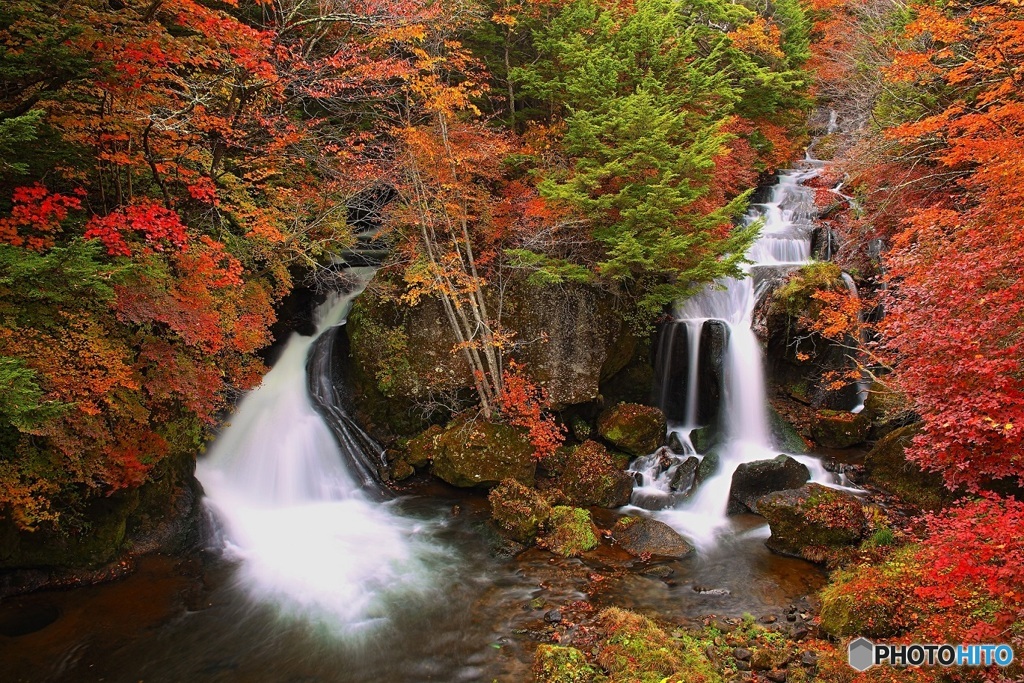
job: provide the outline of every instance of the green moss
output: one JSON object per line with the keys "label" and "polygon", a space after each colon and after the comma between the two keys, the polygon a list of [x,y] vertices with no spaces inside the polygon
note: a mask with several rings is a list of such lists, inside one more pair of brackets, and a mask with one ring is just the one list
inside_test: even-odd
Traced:
{"label": "green moss", "polygon": [[607,635],[597,656],[597,662],[609,673],[609,680],[615,683],[716,683],[723,680],[705,653],[713,642],[697,633],[680,632],[671,636],[648,618],[619,608],[608,608],[599,615],[598,625]]}
{"label": "green moss", "polygon": [[828,448],[846,448],[864,442],[867,438],[870,427],[870,417],[865,413],[851,413],[846,411],[826,410],[818,410],[812,424],[812,436],[819,445]]}
{"label": "green moss", "polygon": [[432,428],[410,441],[407,447],[415,462],[424,457],[431,459],[431,473],[457,487],[490,487],[509,477],[529,486],[534,482],[536,463],[533,457],[533,448],[523,431],[514,427],[461,416],[455,419],[444,428]]}
{"label": "green moss", "polygon": [[865,469],[871,482],[911,504],[926,510],[937,510],[950,504],[956,495],[944,486],[941,475],[922,471],[916,464],[906,461],[905,450],[912,440],[921,431],[921,423],[897,429],[880,439],[865,457]]}
{"label": "green moss", "polygon": [[553,553],[566,557],[573,557],[578,556],[597,547],[599,542],[590,514],[586,509],[565,506],[557,506],[552,509],[547,525],[548,531],[543,540],[543,545]]}
{"label": "green moss", "polygon": [[658,409],[650,406],[628,403],[622,403],[605,410],[598,418],[598,432],[603,438],[614,446],[634,456],[646,455],[654,451],[664,442],[667,426],[664,414]]}
{"label": "green moss", "polygon": [[510,538],[520,543],[529,544],[533,542],[542,526],[551,515],[551,508],[536,490],[527,487],[512,479],[508,479],[503,481],[488,494],[492,518],[501,531]]}
{"label": "green moss", "polygon": [[796,318],[806,315],[814,319],[820,311],[820,304],[812,298],[814,293],[823,290],[840,290],[845,287],[842,281],[842,270],[834,263],[825,261],[812,263],[801,268],[792,274],[786,282],[775,291],[772,298],[772,311],[776,313],[785,313],[790,316]]}
{"label": "green moss", "polygon": [[541,644],[537,649],[535,657],[533,670],[537,683],[596,683],[607,679],[594,667],[588,663],[584,654],[576,648]]}
{"label": "green moss", "polygon": [[594,441],[586,441],[568,454],[561,474],[556,481],[557,485],[567,497],[572,504],[582,506],[619,507],[628,503],[632,490],[633,478],[619,467],[605,447]]}
{"label": "green moss", "polygon": [[862,636],[873,638],[888,638],[897,636],[913,626],[923,606],[916,603],[916,597],[906,588],[917,584],[919,568],[914,561],[918,546],[909,545],[899,549],[878,565],[864,565],[836,572],[832,575],[830,585],[821,591],[820,627],[833,637]]}

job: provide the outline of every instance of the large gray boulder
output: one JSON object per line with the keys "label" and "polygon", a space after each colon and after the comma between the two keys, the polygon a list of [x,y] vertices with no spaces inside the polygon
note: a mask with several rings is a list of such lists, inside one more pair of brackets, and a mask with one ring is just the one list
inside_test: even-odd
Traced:
{"label": "large gray boulder", "polygon": [[633,556],[683,557],[693,552],[694,548],[685,539],[669,526],[659,521],[644,517],[624,517],[617,522],[611,532],[614,543]]}
{"label": "large gray boulder", "polygon": [[732,478],[728,508],[729,515],[748,511],[758,513],[758,500],[763,496],[776,491],[799,488],[810,480],[810,472],[805,465],[786,455],[780,455],[775,458],[744,463],[737,467]]}

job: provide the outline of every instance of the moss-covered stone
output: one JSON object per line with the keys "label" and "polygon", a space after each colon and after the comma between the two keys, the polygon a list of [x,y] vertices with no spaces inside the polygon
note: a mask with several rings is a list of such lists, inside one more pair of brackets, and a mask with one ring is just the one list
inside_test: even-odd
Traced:
{"label": "moss-covered stone", "polygon": [[552,508],[537,491],[525,486],[513,479],[506,479],[490,491],[488,497],[492,519],[503,534],[515,541],[528,545],[533,543],[540,529],[550,516]]}
{"label": "moss-covered stone", "polygon": [[924,471],[915,464],[906,460],[905,450],[912,440],[921,430],[922,424],[918,423],[897,429],[879,440],[865,457],[864,465],[866,474],[870,482],[896,495],[915,506],[929,510],[936,510],[950,504],[956,495],[944,486],[941,475]]}
{"label": "moss-covered stone", "polygon": [[759,512],[759,501],[765,495],[777,491],[800,488],[810,479],[810,473],[807,467],[789,456],[780,455],[775,458],[744,463],[738,466],[732,476],[728,509],[730,515],[746,511]]}
{"label": "moss-covered stone", "polygon": [[687,556],[695,549],[681,536],[670,527],[662,522],[644,517],[625,517],[620,519],[612,529],[612,540],[630,554],[637,557],[650,556],[671,557],[675,558]]}
{"label": "moss-covered stone", "polygon": [[596,683],[607,680],[598,669],[589,664],[584,654],[576,648],[543,644],[537,647],[535,656],[533,670],[536,683]]}
{"label": "moss-covered stone", "polygon": [[605,507],[610,508],[619,507],[628,503],[633,489],[633,477],[616,465],[612,456],[604,446],[594,441],[587,441],[568,453],[560,475],[555,482],[573,505]]}
{"label": "moss-covered stone", "polygon": [[784,452],[795,454],[804,454],[808,452],[807,444],[797,430],[771,406],[768,406],[769,425],[774,446]]}
{"label": "moss-covered stone", "polygon": [[0,570],[38,569],[56,572],[93,569],[116,561],[126,554],[142,554],[159,550],[173,552],[197,541],[198,503],[200,490],[193,476],[195,460],[190,452],[167,458],[158,464],[148,482],[137,488],[122,491],[110,496],[91,497],[79,504],[75,515],[68,515],[69,520],[54,526],[44,526],[34,531],[20,530],[9,517],[0,520]]}
{"label": "moss-covered stone", "polygon": [[524,432],[518,428],[463,416],[453,420],[446,428],[432,428],[408,442],[408,451],[426,456],[431,462],[431,472],[441,479],[457,487],[492,487],[509,477],[531,487],[534,483],[536,463],[533,457],[533,448]]}
{"label": "moss-covered stone", "polygon": [[717,474],[720,468],[720,454],[716,451],[711,451],[703,456],[696,470],[695,485],[698,485]]}
{"label": "moss-covered stone", "polygon": [[765,544],[773,551],[781,554],[799,557],[814,562],[824,562],[831,551],[856,544],[865,536],[868,528],[868,520],[861,504],[856,497],[845,492],[812,483],[795,490],[784,490],[766,495],[757,501],[757,511],[768,520],[772,534]]}
{"label": "moss-covered stone", "polygon": [[552,552],[565,557],[576,557],[597,547],[599,543],[597,533],[589,512],[585,509],[566,506],[556,506],[552,510],[547,523],[547,531],[542,540],[542,545]]}
{"label": "moss-covered stone", "polygon": [[693,429],[690,434],[690,442],[696,452],[701,454],[706,453],[718,442],[718,431],[715,426],[710,425]]}
{"label": "moss-covered stone", "polygon": [[609,680],[615,683],[682,683],[686,682],[717,683],[723,680],[706,653],[713,643],[692,634],[682,633],[672,637],[648,618],[619,608],[608,608],[599,615],[598,626],[605,634],[596,661],[608,672]]}
{"label": "moss-covered stone", "polygon": [[824,632],[834,637],[861,636],[872,638],[890,638],[898,636],[915,625],[918,616],[924,606],[909,587],[919,584],[921,567],[915,558],[920,548],[912,544],[896,551],[880,564],[859,566],[835,572],[830,578],[830,583],[821,593],[820,626]]}
{"label": "moss-covered stone", "polygon": [[852,413],[847,411],[825,410],[818,410],[815,415],[812,425],[812,436],[819,445],[826,448],[846,448],[862,443],[867,439],[871,424],[870,417],[862,411],[861,413]]}
{"label": "moss-covered stone", "polygon": [[665,415],[657,408],[638,404],[622,403],[602,411],[598,419],[598,431],[600,436],[617,448],[635,456],[645,455],[653,452],[665,442],[667,426]]}

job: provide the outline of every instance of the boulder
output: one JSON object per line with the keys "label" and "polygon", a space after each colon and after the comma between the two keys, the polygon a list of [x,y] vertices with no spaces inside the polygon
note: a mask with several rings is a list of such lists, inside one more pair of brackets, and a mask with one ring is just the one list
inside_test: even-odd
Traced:
{"label": "boulder", "polygon": [[644,517],[625,517],[620,519],[612,529],[612,541],[632,556],[653,556],[679,558],[692,553],[694,549],[686,540],[668,525],[656,520]]}
{"label": "boulder", "polygon": [[603,411],[597,420],[598,431],[600,436],[617,448],[635,456],[647,455],[653,452],[665,442],[667,425],[665,416],[660,409],[639,404],[621,403]]}
{"label": "boulder", "polygon": [[771,530],[771,537],[765,542],[769,549],[780,554],[798,557],[814,562],[823,562],[830,551],[859,543],[868,530],[868,521],[860,501],[854,496],[846,492],[811,483],[797,489],[778,491],[764,496],[757,501],[757,511],[768,520]]}
{"label": "boulder", "polygon": [[694,428],[690,434],[690,438],[691,444],[697,453],[706,453],[718,442],[718,435],[717,428],[712,425]]}
{"label": "boulder", "polygon": [[689,456],[677,465],[670,481],[670,489],[676,492],[685,493],[691,491],[696,483],[700,459],[695,456]]}
{"label": "boulder", "polygon": [[768,406],[769,425],[773,444],[778,449],[788,453],[797,454],[806,454],[808,450],[806,442],[796,429],[772,407]]}
{"label": "boulder", "polygon": [[901,498],[911,504],[926,510],[936,510],[950,504],[956,495],[945,487],[941,475],[923,471],[919,466],[905,459],[905,449],[922,429],[922,422],[899,428],[880,439],[865,457],[864,464],[865,474],[869,482]]}
{"label": "boulder", "polygon": [[633,477],[618,467],[612,456],[604,446],[594,441],[587,441],[571,451],[566,458],[560,475],[556,480],[556,484],[573,505],[612,508],[628,504],[633,489]]}
{"label": "boulder", "polygon": [[846,448],[862,443],[867,439],[871,425],[871,419],[865,412],[853,413],[845,411],[827,410],[818,410],[815,415],[811,426],[812,436],[819,445],[825,448]]}
{"label": "boulder", "polygon": [[506,479],[490,491],[488,498],[492,518],[499,529],[505,536],[517,542],[529,545],[534,541],[540,529],[550,516],[552,508],[535,489],[529,488],[513,479]]}
{"label": "boulder", "polygon": [[528,486],[533,486],[537,462],[533,457],[533,448],[524,432],[512,426],[487,422],[479,419],[461,417],[454,420],[445,428],[432,428],[408,442],[408,451],[425,453],[431,462],[431,473],[456,487],[491,487],[506,479],[513,479]]}
{"label": "boulder", "polygon": [[696,470],[696,476],[695,485],[698,485],[718,473],[720,466],[720,454],[716,451],[711,451],[703,456]]}
{"label": "boulder", "polygon": [[732,476],[728,510],[730,514],[748,511],[758,513],[758,502],[761,497],[776,491],[799,488],[810,480],[810,472],[805,465],[786,455],[780,455],[773,459],[755,461],[739,465]]}
{"label": "boulder", "polygon": [[587,510],[568,506],[556,506],[552,510],[546,526],[547,531],[539,544],[556,554],[566,557],[576,557],[597,547],[598,541],[597,531]]}

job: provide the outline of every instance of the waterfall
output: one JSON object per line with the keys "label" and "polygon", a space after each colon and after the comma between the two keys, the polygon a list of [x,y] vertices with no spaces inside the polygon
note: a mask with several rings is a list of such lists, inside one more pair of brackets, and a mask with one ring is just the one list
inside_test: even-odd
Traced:
{"label": "waterfall", "polygon": [[[367,445],[357,431],[349,442],[335,436],[312,402],[307,384],[307,363],[317,340],[344,322],[354,299],[366,284],[367,272],[360,283],[349,291],[332,295],[317,313],[317,332],[312,338],[294,334],[261,385],[243,398],[231,419],[197,467],[197,475],[206,492],[206,501],[217,526],[222,551],[238,563],[236,581],[257,603],[274,605],[284,614],[315,619],[348,634],[364,631],[368,626],[388,621],[388,604],[429,589],[429,560],[440,550],[416,539],[424,523],[403,517],[368,494],[368,468],[377,455],[357,452]],[[341,422],[351,422],[335,404]]]}
{"label": "waterfall", "polygon": [[[639,483],[632,502],[659,511],[655,515],[687,536],[698,548],[710,548],[730,523],[726,513],[733,471],[742,463],[775,457],[779,452],[773,445],[768,421],[763,358],[760,344],[751,328],[754,308],[772,276],[784,273],[811,261],[810,243],[814,216],[814,191],[801,184],[818,173],[820,162],[809,160],[798,168],[781,172],[765,204],[753,205],[745,221],[763,221],[762,233],[745,254],[750,262],[743,277],[722,279],[676,307],[674,328],[685,331],[689,365],[685,382],[685,404],[683,424],[669,422],[684,453],[671,459],[663,452],[639,459],[632,468]],[[717,420],[718,442],[711,450],[720,461],[717,473],[706,480],[688,497],[672,491],[669,482],[681,458],[691,457],[691,433],[699,427],[699,364],[710,359],[702,356],[701,337],[713,321],[727,329],[721,361],[721,410]],[[815,457],[795,456],[810,468],[813,480],[832,484],[833,480]],[[671,404],[673,387],[663,374],[660,399],[664,405]],[[672,356],[672,349],[659,348],[659,365]],[[672,341],[672,336],[662,339],[661,346]],[[695,457],[708,457],[706,452]]]}

